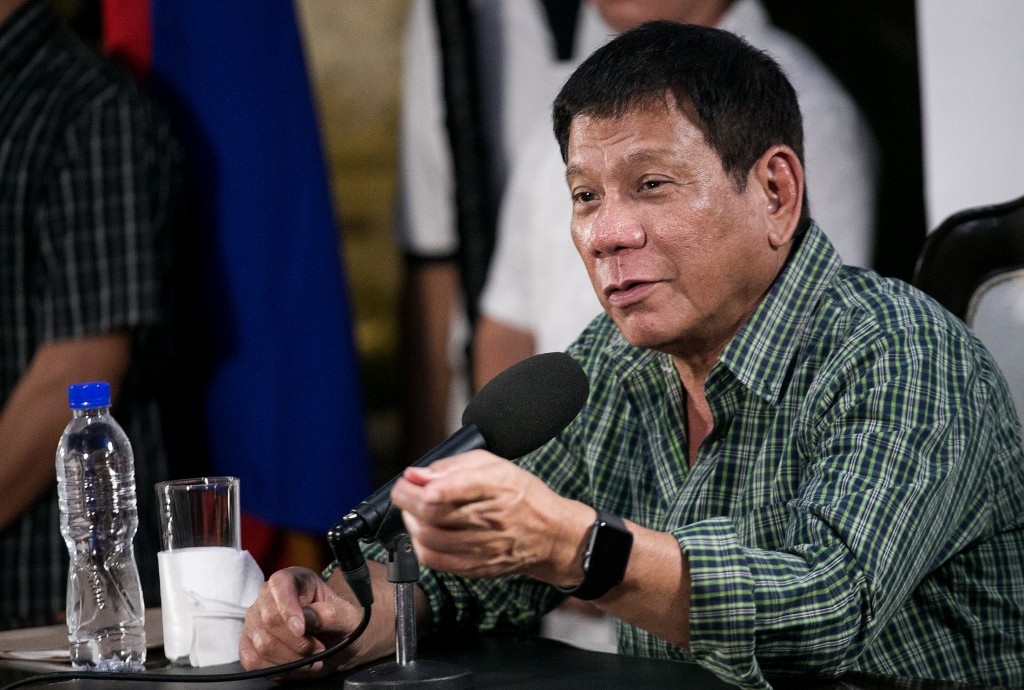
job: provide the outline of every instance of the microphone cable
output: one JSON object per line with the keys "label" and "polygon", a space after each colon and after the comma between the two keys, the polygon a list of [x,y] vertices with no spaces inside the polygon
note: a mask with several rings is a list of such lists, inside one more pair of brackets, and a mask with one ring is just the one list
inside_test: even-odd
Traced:
{"label": "microphone cable", "polygon": [[202,683],[236,681],[260,678],[285,673],[323,660],[347,648],[361,636],[370,622],[371,610],[370,606],[363,606],[363,615],[359,624],[345,639],[331,647],[309,657],[263,669],[219,674],[194,674],[139,672],[116,672],[74,671],[45,673],[25,678],[4,686],[0,690],[9,690],[44,683],[78,680],[164,682],[179,682]]}

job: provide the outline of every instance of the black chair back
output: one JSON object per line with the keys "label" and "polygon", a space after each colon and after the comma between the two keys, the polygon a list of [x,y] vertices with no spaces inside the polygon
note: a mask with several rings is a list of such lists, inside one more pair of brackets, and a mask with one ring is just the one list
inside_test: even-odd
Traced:
{"label": "black chair back", "polygon": [[967,209],[952,215],[927,237],[920,253],[914,274],[913,284],[933,297],[959,318],[965,320],[972,294],[984,281],[998,273],[1024,267],[1024,197],[1004,203]]}

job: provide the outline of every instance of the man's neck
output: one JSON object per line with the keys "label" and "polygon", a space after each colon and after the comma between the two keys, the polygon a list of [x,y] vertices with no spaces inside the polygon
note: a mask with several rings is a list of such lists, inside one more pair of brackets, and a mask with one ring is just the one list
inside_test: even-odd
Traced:
{"label": "man's neck", "polygon": [[687,453],[689,464],[692,466],[696,460],[698,449],[703,440],[710,432],[713,425],[710,409],[704,394],[704,384],[714,362],[704,362],[694,368],[692,362],[673,357],[674,363],[684,389],[686,398],[686,427],[688,444]]}

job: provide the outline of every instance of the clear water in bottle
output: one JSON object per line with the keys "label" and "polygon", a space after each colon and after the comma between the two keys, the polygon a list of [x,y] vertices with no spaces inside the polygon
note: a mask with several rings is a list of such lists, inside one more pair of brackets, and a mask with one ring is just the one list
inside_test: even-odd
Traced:
{"label": "clear water in bottle", "polygon": [[133,453],[127,435],[110,414],[109,386],[103,382],[70,386],[68,395],[74,416],[61,437],[56,459],[62,534],[69,550],[70,560],[66,609],[70,655],[74,668],[106,671],[143,670],[146,654],[143,600],[139,575],[133,549],[133,541],[138,525]]}

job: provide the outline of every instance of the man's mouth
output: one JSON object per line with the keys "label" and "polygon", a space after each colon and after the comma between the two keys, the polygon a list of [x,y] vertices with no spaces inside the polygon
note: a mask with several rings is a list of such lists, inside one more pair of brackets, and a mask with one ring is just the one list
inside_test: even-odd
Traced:
{"label": "man's mouth", "polygon": [[625,308],[636,304],[646,298],[655,287],[658,282],[642,281],[635,281],[631,280],[606,287],[604,291],[605,296],[609,304],[618,308]]}

